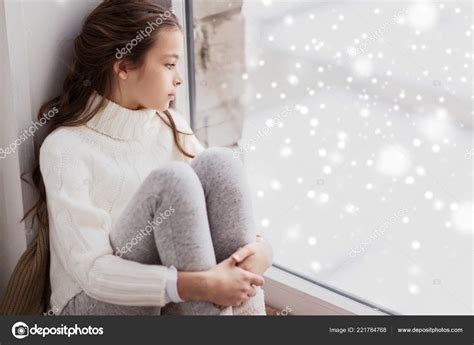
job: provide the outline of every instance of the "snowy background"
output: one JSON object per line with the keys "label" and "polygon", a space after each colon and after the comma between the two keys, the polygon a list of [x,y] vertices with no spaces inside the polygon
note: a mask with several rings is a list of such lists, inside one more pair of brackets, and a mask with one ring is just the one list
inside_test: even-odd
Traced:
{"label": "snowy background", "polygon": [[433,3],[429,2],[368,2],[340,3],[308,1],[292,2],[263,0],[245,2],[247,72],[241,76],[246,83],[246,93],[241,100],[246,110],[241,149],[250,181],[258,226],[263,228],[274,247],[276,263],[319,282],[396,313],[405,314],[474,314],[473,297],[473,169],[474,153],[472,119],[472,34],[474,30],[472,4],[468,2]]}

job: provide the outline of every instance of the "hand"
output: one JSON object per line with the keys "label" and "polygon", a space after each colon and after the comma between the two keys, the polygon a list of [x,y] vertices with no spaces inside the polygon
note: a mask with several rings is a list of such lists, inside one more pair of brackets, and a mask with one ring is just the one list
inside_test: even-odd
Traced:
{"label": "hand", "polygon": [[235,260],[231,256],[212,268],[207,272],[208,290],[206,299],[219,307],[238,306],[245,302],[250,298],[256,295],[256,291],[253,285],[260,286],[264,284],[264,279],[259,275],[246,271],[238,266]]}
{"label": "hand", "polygon": [[[258,236],[256,242],[247,245],[241,248],[237,251],[231,256],[237,264],[237,266],[247,271],[257,274],[261,275],[272,265],[273,259],[273,251],[269,243],[262,237]],[[219,305],[214,303],[214,306],[222,310],[226,306]]]}
{"label": "hand", "polygon": [[261,237],[257,237],[257,241],[249,244],[241,248],[237,251],[231,256],[237,262],[239,267],[245,270],[256,274],[263,275],[266,270],[272,265],[273,259],[273,252],[271,247],[269,243]]}

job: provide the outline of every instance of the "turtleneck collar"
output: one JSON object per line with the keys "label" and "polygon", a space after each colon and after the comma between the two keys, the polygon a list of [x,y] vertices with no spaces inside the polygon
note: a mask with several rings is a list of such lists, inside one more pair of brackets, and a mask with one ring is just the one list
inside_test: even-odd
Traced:
{"label": "turtleneck collar", "polygon": [[157,111],[153,109],[148,109],[132,110],[125,108],[102,96],[95,91],[91,97],[91,101],[95,106],[95,102],[100,102],[103,98],[106,101],[105,106],[86,123],[86,126],[113,138],[123,140],[136,140],[140,141],[148,135],[152,126],[153,120],[158,119]]}

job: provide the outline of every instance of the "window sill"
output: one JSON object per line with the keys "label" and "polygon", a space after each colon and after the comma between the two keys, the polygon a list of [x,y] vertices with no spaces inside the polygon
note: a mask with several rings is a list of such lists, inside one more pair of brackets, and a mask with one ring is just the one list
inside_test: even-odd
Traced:
{"label": "window sill", "polygon": [[274,308],[279,310],[281,315],[291,314],[292,315],[390,315],[390,313],[367,305],[351,298],[345,296],[295,275],[290,273],[285,270],[274,265],[264,274],[265,282],[264,288],[266,303]]}

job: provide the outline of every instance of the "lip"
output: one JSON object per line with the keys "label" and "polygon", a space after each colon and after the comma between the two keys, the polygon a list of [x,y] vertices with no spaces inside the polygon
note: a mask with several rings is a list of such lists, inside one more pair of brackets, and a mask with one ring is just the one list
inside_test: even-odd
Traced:
{"label": "lip", "polygon": [[176,95],[173,93],[168,94],[168,95],[173,101],[175,99]]}

